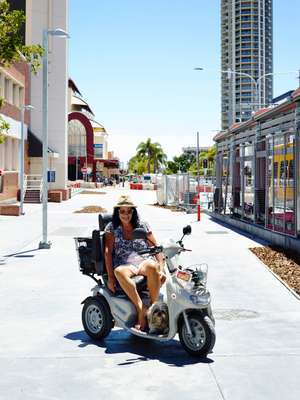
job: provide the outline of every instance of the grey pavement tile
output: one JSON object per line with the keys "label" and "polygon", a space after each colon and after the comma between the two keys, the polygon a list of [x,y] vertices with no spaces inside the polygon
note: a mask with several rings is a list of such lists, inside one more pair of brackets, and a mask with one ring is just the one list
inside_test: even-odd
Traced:
{"label": "grey pavement tile", "polygon": [[196,400],[203,398],[210,400],[222,400],[221,396],[212,374],[207,364],[187,365],[177,366],[171,365],[163,360],[152,360],[145,357],[128,352],[121,354],[110,354],[105,357],[96,356],[82,357],[56,357],[13,359],[0,359],[0,366],[1,370],[5,369],[5,373],[0,375],[1,400],[42,400],[49,399],[70,400],[77,400],[96,398],[103,398],[110,400],[145,399],[149,398],[158,400],[167,398]]}
{"label": "grey pavement tile", "polygon": [[243,356],[215,357],[215,363],[210,365],[225,400],[280,400],[284,399],[291,400],[298,400],[300,397],[300,384],[299,380],[300,362],[299,356],[290,356],[283,354],[278,354],[274,356],[270,355],[266,356],[254,355],[256,356]]}

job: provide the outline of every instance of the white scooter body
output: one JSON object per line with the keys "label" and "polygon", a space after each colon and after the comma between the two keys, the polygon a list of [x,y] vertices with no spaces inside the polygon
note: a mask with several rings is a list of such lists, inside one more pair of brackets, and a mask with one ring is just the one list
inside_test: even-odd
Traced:
{"label": "white scooter body", "polygon": [[[162,251],[165,257],[166,263],[165,267],[166,281],[161,290],[158,301],[166,303],[168,307],[169,321],[169,327],[168,334],[153,334],[138,330],[134,328],[137,316],[136,310],[132,302],[125,296],[115,296],[104,286],[96,285],[92,290],[94,296],[103,296],[106,300],[108,304],[116,326],[123,328],[135,335],[146,338],[162,341],[170,340],[175,336],[178,331],[178,319],[182,316],[186,325],[187,330],[190,334],[191,330],[186,313],[194,310],[200,312],[209,317],[214,326],[214,317],[213,319],[210,303],[211,300],[209,291],[204,287],[196,291],[191,288],[186,288],[176,274],[179,268],[179,255],[184,249],[181,245],[170,239],[162,245]],[[146,293],[142,293],[141,298],[146,304],[149,299]]]}

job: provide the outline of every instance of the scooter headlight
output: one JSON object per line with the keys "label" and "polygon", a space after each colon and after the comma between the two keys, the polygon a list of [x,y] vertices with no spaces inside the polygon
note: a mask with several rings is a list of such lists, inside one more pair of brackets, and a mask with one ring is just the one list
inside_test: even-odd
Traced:
{"label": "scooter headlight", "polygon": [[194,283],[196,288],[197,287],[201,286],[205,287],[207,282],[208,269],[208,265],[205,263],[200,263],[202,264],[198,264],[190,266],[189,269],[193,271],[192,274],[192,280]]}
{"label": "scooter headlight", "polygon": [[193,304],[198,305],[208,305],[210,301],[210,293],[203,288],[203,290],[198,291],[192,295],[190,295],[190,299]]}

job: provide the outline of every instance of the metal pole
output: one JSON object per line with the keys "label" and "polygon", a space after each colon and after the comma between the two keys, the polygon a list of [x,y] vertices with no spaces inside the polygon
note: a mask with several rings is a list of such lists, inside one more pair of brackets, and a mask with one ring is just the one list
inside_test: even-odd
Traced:
{"label": "metal pole", "polygon": [[256,101],[255,99],[256,104],[254,104],[254,111],[256,111],[260,109],[260,95],[259,80],[257,80],[256,82],[255,80],[255,85]]}
{"label": "metal pole", "polygon": [[[87,138],[85,135],[85,145],[86,159],[86,169],[88,168],[87,153]],[[88,174],[86,171],[86,183],[88,180]]]}
{"label": "metal pole", "polygon": [[76,136],[78,136],[79,135],[75,135],[75,136],[76,140],[76,164],[75,168],[76,166],[75,171],[75,179],[77,182],[78,176],[78,150],[79,142],[78,144],[79,140],[77,143],[78,138],[76,138]]}
{"label": "metal pole", "polygon": [[196,150],[197,158],[197,191],[199,195],[199,188],[200,190],[199,186],[200,182],[199,172],[200,174],[199,169],[199,132],[197,132],[197,152]]}
{"label": "metal pole", "polygon": [[197,132],[197,191],[198,195],[197,213],[197,220],[200,221],[200,185],[199,168],[199,132]]}
{"label": "metal pole", "polygon": [[47,217],[48,195],[48,30],[43,30],[43,46],[44,50],[43,61],[43,198],[42,196],[43,202],[42,208],[43,214],[43,235],[42,240],[39,244],[39,249],[49,249],[52,243],[48,242],[47,233]]}
{"label": "metal pole", "polygon": [[21,149],[20,168],[20,211],[21,215],[25,214],[23,209],[24,197],[24,117],[25,107],[21,105]]}

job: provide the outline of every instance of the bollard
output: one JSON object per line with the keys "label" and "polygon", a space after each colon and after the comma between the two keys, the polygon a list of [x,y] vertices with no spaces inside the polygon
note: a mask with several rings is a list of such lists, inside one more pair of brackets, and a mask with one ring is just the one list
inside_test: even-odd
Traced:
{"label": "bollard", "polygon": [[200,201],[200,196],[198,197],[197,206],[197,221],[200,221],[201,217]]}

